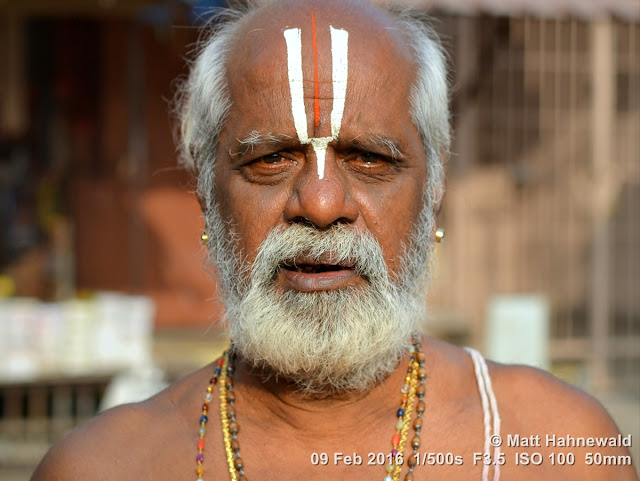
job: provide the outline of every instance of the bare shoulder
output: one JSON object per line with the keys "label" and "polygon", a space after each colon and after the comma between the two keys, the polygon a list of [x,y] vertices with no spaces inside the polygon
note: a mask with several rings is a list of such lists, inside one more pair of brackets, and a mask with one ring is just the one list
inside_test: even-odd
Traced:
{"label": "bare shoulder", "polygon": [[605,408],[593,397],[580,389],[565,382],[545,371],[532,367],[517,365],[505,365],[489,361],[488,366],[495,391],[503,410],[515,413],[517,418],[513,421],[521,422],[537,429],[569,429],[576,432],[611,433],[618,434],[618,429]]}
{"label": "bare shoulder", "polygon": [[524,366],[511,366],[488,362],[489,368],[502,419],[502,436],[504,451],[508,459],[515,458],[521,453],[540,453],[542,462],[551,465],[543,468],[555,470],[554,474],[545,474],[545,479],[553,479],[556,472],[561,479],[632,481],[637,479],[628,447],[631,441],[629,433],[622,434],[605,408],[592,396],[542,370]]}
{"label": "bare shoulder", "polygon": [[[637,479],[628,448],[630,438],[627,433],[622,434],[607,411],[594,397],[540,369],[517,365],[507,365],[486,361],[500,419],[500,461],[503,479],[535,480],[630,481]],[[431,393],[432,399],[441,409],[450,404],[449,418],[457,419],[456,429],[463,425],[469,427],[464,438],[476,436],[478,420],[482,420],[483,410],[474,366],[470,353],[463,349],[438,340],[425,338],[426,353],[431,363],[431,385],[441,394]],[[464,447],[464,439],[459,444]]]}
{"label": "bare shoulder", "polygon": [[[506,365],[487,360],[489,375],[501,415],[515,425],[531,429],[570,428],[577,430],[588,430],[593,429],[599,432],[617,432],[617,427],[603,406],[594,397],[540,369],[521,365]],[[461,397],[478,396],[476,379],[471,355],[467,350],[435,339],[425,338],[429,357],[435,363],[434,368],[446,381],[447,386],[458,384]]]}
{"label": "bare shoulder", "polygon": [[82,479],[87,477],[87,473],[91,473],[92,479],[108,479],[117,474],[117,466],[110,466],[112,459],[119,459],[120,451],[129,452],[131,447],[131,439],[138,438],[142,426],[150,419],[150,410],[143,405],[136,404],[120,406],[104,412],[76,429],[57,442],[48,453],[37,468],[31,481],[57,481]]}
{"label": "bare shoulder", "polygon": [[164,461],[171,467],[171,458],[189,460],[191,451],[180,452],[190,448],[190,437],[195,431],[185,412],[198,412],[198,407],[183,397],[188,388],[202,376],[199,370],[144,402],[119,406],[101,413],[62,438],[52,447],[33,474],[31,481],[70,481],[92,479],[97,481],[108,480],[149,479],[154,470],[159,470],[160,479],[170,479]]}

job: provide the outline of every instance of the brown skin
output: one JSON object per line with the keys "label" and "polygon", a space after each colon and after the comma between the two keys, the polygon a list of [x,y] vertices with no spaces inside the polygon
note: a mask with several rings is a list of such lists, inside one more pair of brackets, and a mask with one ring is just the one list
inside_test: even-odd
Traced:
{"label": "brown skin", "polygon": [[[236,397],[241,451],[248,479],[269,480],[383,479],[384,467],[367,465],[369,453],[387,453],[393,430],[393,412],[398,408],[398,395],[407,361],[405,359],[396,373],[367,395],[320,402],[314,402],[290,396],[285,386],[264,385],[241,364],[236,377]],[[212,364],[191,375],[144,403],[116,408],[100,415],[59,442],[46,457],[32,479],[38,481],[174,479],[195,479],[195,461],[198,421],[203,394],[213,369]],[[437,340],[425,338],[422,343],[428,360],[427,403],[420,453],[449,453],[463,457],[463,466],[419,466],[415,472],[415,480],[445,479],[457,481],[480,480],[481,464],[473,464],[474,454],[483,451],[482,409],[469,356],[464,351]],[[614,436],[619,432],[603,408],[587,395],[538,370],[488,363],[500,409],[503,434],[539,435]],[[549,448],[507,448],[501,479],[522,481],[557,480],[630,481],[636,478],[632,467],[598,467],[584,465],[585,452],[599,452],[605,455],[627,455],[625,448]],[[205,481],[228,480],[215,399],[212,405],[205,450]],[[356,454],[363,456],[363,466],[332,465],[313,466],[310,459],[313,452]],[[541,452],[546,462],[538,467],[515,466],[514,457],[516,452]],[[552,453],[575,453],[575,466],[551,467],[548,455]]]}
{"label": "brown skin", "polygon": [[[339,221],[372,233],[381,244],[391,275],[397,273],[397,261],[422,204],[422,190],[426,177],[426,164],[420,138],[409,117],[407,97],[414,70],[401,38],[390,19],[371,7],[353,6],[345,11],[334,1],[298,2],[292,5],[270,7],[245,27],[243,39],[232,53],[229,67],[234,105],[222,134],[215,184],[223,217],[233,221],[248,262],[252,262],[258,246],[272,228],[304,221],[324,230]],[[403,360],[393,374],[369,392],[314,399],[300,395],[285,381],[266,380],[241,360],[236,369],[235,386],[240,445],[249,480],[383,479],[384,467],[368,465],[369,453],[388,453],[408,358]],[[195,479],[197,430],[203,395],[213,369],[212,365],[193,373],[144,403],[119,407],[102,414],[61,440],[43,460],[32,481],[178,479]],[[420,453],[450,453],[463,458],[462,466],[417,466],[415,480],[437,479],[460,480],[480,479],[482,463],[473,459],[483,448],[482,408],[469,355],[459,348],[425,337],[422,344],[427,358],[426,408]],[[325,180],[318,180],[312,148],[298,144],[291,116],[282,30],[285,26],[308,25],[311,6],[316,14],[322,99],[330,99],[328,24],[350,31],[350,72],[345,113],[339,140],[328,149]],[[616,436],[618,430],[601,406],[590,397],[543,372],[529,368],[488,363],[501,415],[503,434],[537,435]],[[637,480],[632,467],[592,467],[584,465],[585,452],[627,455],[625,448],[552,448],[507,448],[501,480]],[[229,480],[218,419],[218,401],[213,399],[206,439],[204,480]],[[287,135],[290,139],[275,145],[256,147],[251,155],[235,155],[244,149],[234,141],[245,138],[254,130],[261,134]],[[395,141],[402,155],[398,161],[390,161],[390,151],[365,141],[369,135],[382,135]],[[515,466],[514,452],[541,452],[546,462],[538,467]],[[321,100],[321,124],[316,132],[309,113],[309,135],[328,136],[330,100]],[[548,456],[552,452],[575,453],[575,466],[552,467]],[[361,467],[333,463],[334,453],[359,454],[364,459]],[[312,65],[308,27],[303,28],[303,66]],[[327,453],[331,461],[325,466],[312,466],[311,453]],[[313,111],[313,84],[305,88],[308,113]],[[281,289],[295,288],[282,272],[276,281]],[[344,282],[357,285],[366,281],[354,275]]]}
{"label": "brown skin", "polygon": [[[298,9],[288,17],[257,26],[253,23],[240,35],[247,40],[232,52],[228,69],[234,106],[222,131],[216,175],[217,200],[223,218],[233,221],[240,240],[239,246],[247,255],[247,262],[253,262],[259,246],[273,228],[305,220],[322,230],[338,223],[345,223],[357,230],[371,232],[380,243],[392,275],[396,273],[399,254],[422,207],[422,194],[427,172],[425,154],[419,133],[411,121],[407,96],[413,77],[414,68],[399,31],[392,31],[386,36],[372,37],[370,33],[386,25],[348,16],[347,11],[332,11],[331,7],[317,5],[314,9],[316,19],[320,93],[320,125],[316,128],[313,121],[314,82],[307,82],[305,92],[309,136],[330,136],[330,114],[332,106],[332,87],[329,24],[350,31],[349,58],[359,60],[351,63],[345,109],[339,139],[327,148],[324,180],[318,178],[315,155],[311,146],[299,144],[292,117],[287,70],[287,55],[282,31],[288,26],[302,25],[303,65],[305,78],[313,79],[313,56],[309,9]],[[271,134],[284,138],[281,142],[269,143],[249,149],[238,142],[256,131],[261,135]],[[390,162],[391,153],[386,146],[368,140],[378,134],[394,142],[399,151],[397,162]],[[277,283],[284,288],[288,281],[282,274]]]}

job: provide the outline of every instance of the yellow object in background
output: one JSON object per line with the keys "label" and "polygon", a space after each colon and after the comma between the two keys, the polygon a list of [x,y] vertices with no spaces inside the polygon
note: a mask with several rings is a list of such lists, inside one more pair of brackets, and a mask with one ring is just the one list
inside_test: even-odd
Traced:
{"label": "yellow object in background", "polygon": [[13,278],[7,275],[0,275],[0,298],[6,298],[11,297],[15,294],[16,290],[16,286]]}

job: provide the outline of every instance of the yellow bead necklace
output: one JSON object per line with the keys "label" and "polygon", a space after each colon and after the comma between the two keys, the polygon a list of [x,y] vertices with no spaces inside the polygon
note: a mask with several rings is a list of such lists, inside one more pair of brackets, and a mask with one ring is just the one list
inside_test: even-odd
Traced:
{"label": "yellow bead necklace", "polygon": [[[415,334],[411,348],[410,362],[402,389],[401,407],[397,411],[396,431],[391,440],[392,449],[387,458],[385,481],[399,481],[403,465],[405,464],[404,454],[413,412],[416,411],[416,418],[413,424],[415,435],[411,442],[412,452],[407,463],[409,467],[403,481],[413,481],[413,472],[416,466],[417,452],[420,445],[420,434],[425,406],[424,402],[426,373],[424,367],[424,356],[419,338]],[[233,390],[233,374],[235,362],[235,354],[231,345],[217,362],[205,396],[200,423],[196,472],[198,476],[197,481],[203,481],[204,437],[208,420],[208,410],[215,384],[219,384],[220,415],[226,458],[231,481],[248,481],[244,471],[244,463],[241,457],[238,439],[238,426],[235,415],[235,394]]]}

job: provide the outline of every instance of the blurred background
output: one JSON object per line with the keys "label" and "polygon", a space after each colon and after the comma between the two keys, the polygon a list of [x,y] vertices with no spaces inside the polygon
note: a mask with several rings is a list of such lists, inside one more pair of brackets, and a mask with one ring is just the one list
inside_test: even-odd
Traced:
{"label": "blurred background", "polygon": [[[169,105],[176,78],[186,73],[186,59],[211,8],[223,5],[223,0],[0,0],[0,479],[24,481],[52,442],[101,409],[128,400],[142,399],[183,374],[214,359],[226,341],[218,326],[221,310],[199,240],[202,224],[191,178],[177,166]],[[612,413],[624,434],[633,434],[636,467],[640,437],[640,5],[637,0],[415,0],[432,16],[450,54],[454,143],[448,166],[448,191],[440,221],[448,234],[437,250],[436,277],[428,297],[431,312],[426,331],[457,344],[478,347],[491,359],[537,365],[597,396]]]}

